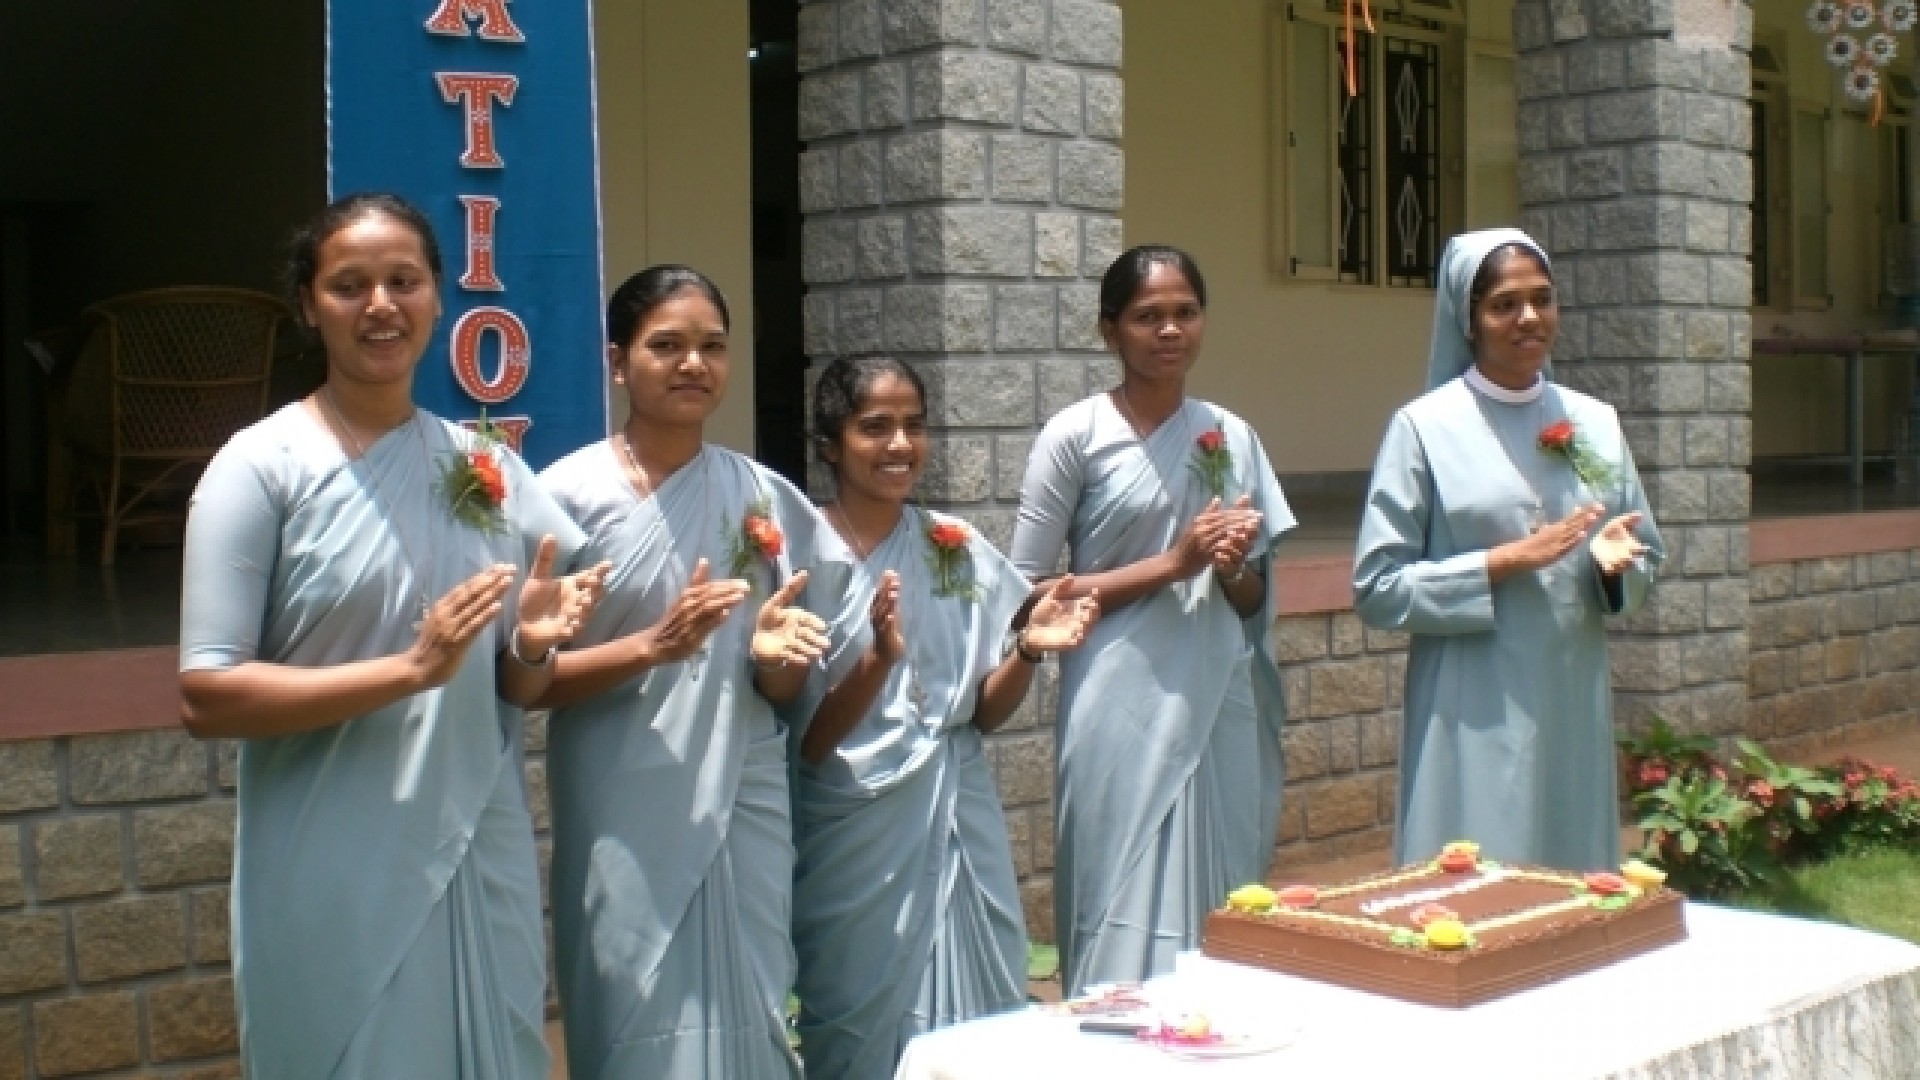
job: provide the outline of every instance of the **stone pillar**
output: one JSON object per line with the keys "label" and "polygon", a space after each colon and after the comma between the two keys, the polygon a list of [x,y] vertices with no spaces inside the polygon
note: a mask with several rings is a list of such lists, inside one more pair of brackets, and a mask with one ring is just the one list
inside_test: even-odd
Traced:
{"label": "stone pillar", "polygon": [[1631,729],[1657,713],[1682,729],[1725,735],[1744,729],[1748,706],[1748,550],[1751,383],[1750,377],[1751,9],[1747,0],[1523,0],[1514,7],[1523,224],[1552,254],[1564,309],[1555,363],[1560,380],[1617,406],[1669,552],[1656,601],[1616,632],[1613,649],[1618,721]]}
{"label": "stone pillar", "polygon": [[[1114,378],[1096,329],[1098,279],[1121,248],[1121,12],[1111,0],[813,0],[800,12],[800,117],[806,348],[815,369],[839,355],[891,355],[909,360],[928,382],[932,450],[919,494],[927,503],[960,513],[1005,549],[1032,435],[1047,417]],[[1045,677],[1020,715],[991,741],[1035,935],[1051,939],[1052,735],[1036,719],[1050,713],[1052,681]],[[816,462],[814,488],[828,489]]]}

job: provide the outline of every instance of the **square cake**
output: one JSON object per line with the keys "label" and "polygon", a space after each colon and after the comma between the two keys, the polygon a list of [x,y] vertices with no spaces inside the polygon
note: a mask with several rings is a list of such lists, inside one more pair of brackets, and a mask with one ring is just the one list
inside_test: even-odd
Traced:
{"label": "square cake", "polygon": [[1636,862],[1623,867],[1623,874],[1578,874],[1481,860],[1474,844],[1452,844],[1435,860],[1324,889],[1296,886],[1275,891],[1254,885],[1235,891],[1228,907],[1209,915],[1202,948],[1206,955],[1431,1005],[1460,1008],[1530,988],[1685,939],[1684,897],[1660,884],[1659,872]]}

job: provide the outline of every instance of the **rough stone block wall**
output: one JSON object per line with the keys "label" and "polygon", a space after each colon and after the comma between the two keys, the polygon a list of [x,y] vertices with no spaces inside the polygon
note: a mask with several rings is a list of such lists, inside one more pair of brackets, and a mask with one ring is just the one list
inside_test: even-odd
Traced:
{"label": "rough stone block wall", "polygon": [[1920,548],[1755,566],[1750,576],[1749,683],[1752,692],[1748,733],[1784,751],[1815,752],[1838,741],[1876,735],[1920,721]]}
{"label": "rough stone block wall", "polygon": [[[198,741],[181,731],[155,731],[0,743],[0,1080],[37,1080],[86,1074],[208,1080],[241,1077],[229,945],[236,743]],[[537,713],[528,726],[527,782],[544,892],[551,848],[546,790],[544,716]]]}
{"label": "rough stone block wall", "polygon": [[200,743],[178,730],[0,743],[0,1080],[99,1074],[208,1079],[240,1076],[229,954],[228,919],[234,813],[231,745]]}
{"label": "rough stone block wall", "polygon": [[1288,717],[1283,739],[1287,773],[1277,860],[1280,866],[1296,866],[1341,858],[1390,845],[1397,798],[1397,764],[1408,639],[1404,634],[1367,629],[1352,610],[1282,616],[1275,626],[1275,649],[1286,693]]}
{"label": "rough stone block wall", "polygon": [[[802,4],[799,25],[801,179],[806,350],[816,371],[836,356],[887,355],[912,363],[928,383],[930,450],[918,496],[970,520],[1003,551],[1010,539],[1021,479],[1034,432],[1059,409],[1114,381],[1115,371],[1096,330],[1098,279],[1121,249],[1122,161],[1121,10],[1109,0],[818,0]],[[1053,736],[1050,721],[1055,683],[1049,668],[1019,714],[988,741],[1008,815],[1030,928],[1037,937],[1051,938]],[[832,483],[816,461],[811,487],[824,497]]]}
{"label": "rough stone block wall", "polygon": [[1656,599],[1614,634],[1614,680],[1624,721],[1637,726],[1655,713],[1688,730],[1720,735],[1738,731],[1746,720],[1746,619],[1751,440],[1751,159],[1749,106],[1752,11],[1746,0],[1521,0],[1514,6],[1522,224],[1552,254],[1562,313],[1554,360],[1558,380],[1616,406],[1669,554]]}

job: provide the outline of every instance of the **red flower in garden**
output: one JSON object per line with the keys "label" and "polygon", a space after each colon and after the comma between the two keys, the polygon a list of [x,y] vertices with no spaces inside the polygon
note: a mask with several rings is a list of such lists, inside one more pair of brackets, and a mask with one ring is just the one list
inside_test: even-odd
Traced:
{"label": "red flower in garden", "polygon": [[1648,788],[1658,787],[1666,783],[1670,776],[1670,772],[1665,762],[1653,761],[1642,762],[1639,768],[1638,779],[1641,786]]}

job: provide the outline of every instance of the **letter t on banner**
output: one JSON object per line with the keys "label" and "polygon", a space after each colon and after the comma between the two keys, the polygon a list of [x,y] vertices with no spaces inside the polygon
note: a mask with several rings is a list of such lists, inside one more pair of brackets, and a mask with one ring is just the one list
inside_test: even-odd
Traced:
{"label": "letter t on banner", "polygon": [[415,397],[423,407],[450,420],[472,421],[484,406],[537,469],[605,433],[607,409],[599,254],[600,228],[590,0],[328,0],[329,188],[333,197],[369,190],[399,193],[428,214],[444,250],[464,252],[464,274],[441,282],[447,313],[415,375]]}

